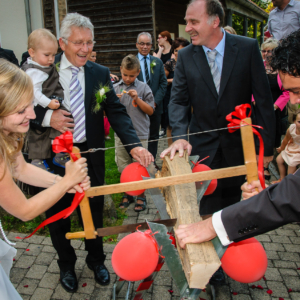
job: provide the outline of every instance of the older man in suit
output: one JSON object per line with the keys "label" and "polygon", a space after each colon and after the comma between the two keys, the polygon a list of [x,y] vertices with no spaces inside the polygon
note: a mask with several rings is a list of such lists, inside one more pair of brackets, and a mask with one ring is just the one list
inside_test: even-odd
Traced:
{"label": "older man in suit", "polygon": [[[34,107],[37,114],[36,125],[50,126],[62,132],[69,130],[73,132],[74,144],[83,151],[93,148],[105,148],[104,133],[103,112],[104,110],[112,127],[120,138],[123,144],[139,143],[139,140],[124,106],[120,102],[114,91],[110,79],[109,69],[87,60],[93,49],[94,39],[93,26],[89,19],[76,13],[66,14],[61,26],[59,43],[61,48],[64,52],[58,55],[55,62],[59,70],[60,82],[64,90],[64,105],[70,112],[63,110],[48,110],[38,106]],[[49,225],[52,242],[59,256],[58,263],[60,269],[61,283],[64,289],[70,292],[75,292],[78,287],[77,279],[74,270],[76,259],[75,251],[65,236],[66,232],[70,231],[70,218],[57,221]],[[99,237],[85,241],[85,249],[88,253],[86,258],[87,266],[94,271],[96,281],[102,285],[108,285],[110,281],[109,273],[104,265],[105,255],[103,251],[102,238]],[[104,163],[104,151],[98,151],[94,153],[82,154],[87,158],[88,170],[92,186],[103,185],[105,172]],[[99,196],[89,200],[95,228],[103,227],[103,212],[104,196]],[[153,159],[152,155],[144,148],[137,145],[127,147],[128,152],[143,165],[147,166]],[[50,217],[69,206],[73,197],[68,194],[46,212],[46,216]],[[108,85],[111,89],[106,94],[106,99],[102,102],[100,110],[93,112],[96,104],[95,93],[102,85]],[[55,166],[50,159],[49,165],[56,173],[63,174],[65,169]],[[80,209],[78,211],[81,220]]]}
{"label": "older man in suit", "polygon": [[[295,174],[291,174],[286,177],[278,184],[272,185],[263,191],[259,181],[255,181],[250,184],[245,183],[242,187],[243,193],[243,198],[248,200],[237,203],[213,214],[213,217],[197,223],[185,225],[180,225],[176,232],[179,243],[182,248],[188,243],[199,243],[210,240],[217,235],[224,246],[228,245],[232,241],[236,242],[242,240],[273,230],[287,223],[300,221],[300,203],[299,199],[300,185],[300,169]],[[300,104],[300,56],[298,50],[300,46],[300,29],[282,40],[274,52],[270,65],[274,71],[278,71],[285,90],[289,91],[291,104]],[[256,187],[260,193],[257,192]]]}
{"label": "older man in suit", "polygon": [[[141,72],[137,78],[142,81],[148,84],[152,91],[154,96],[155,104],[155,109],[154,113],[150,117],[150,134],[149,141],[153,140],[157,140],[159,137],[159,130],[161,122],[161,116],[163,112],[163,99],[166,91],[167,85],[167,80],[165,75],[163,63],[160,59],[154,57],[149,54],[152,46],[152,39],[151,35],[147,32],[143,32],[138,35],[137,40],[136,46],[138,50],[137,58],[139,58],[141,67]],[[158,141],[154,142],[150,142],[148,145],[148,148],[151,154],[156,158]]]}

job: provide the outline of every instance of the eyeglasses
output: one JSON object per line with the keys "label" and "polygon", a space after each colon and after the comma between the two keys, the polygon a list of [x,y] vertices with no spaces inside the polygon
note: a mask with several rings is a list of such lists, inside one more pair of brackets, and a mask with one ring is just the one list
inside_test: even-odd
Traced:
{"label": "eyeglasses", "polygon": [[272,54],[273,50],[261,50],[262,53],[265,53]]}
{"label": "eyeglasses", "polygon": [[86,44],[88,48],[92,48],[94,46],[95,42],[96,41],[91,41],[91,40],[86,42],[78,41],[76,41],[74,42],[68,39],[64,39],[67,40],[72,43],[77,47],[80,48],[84,47],[85,43]]}
{"label": "eyeglasses", "polygon": [[160,39],[164,37],[160,36],[157,38]]}
{"label": "eyeglasses", "polygon": [[142,43],[138,43],[139,45],[143,47],[144,46],[150,47],[152,44],[153,43],[146,43],[140,42]]}

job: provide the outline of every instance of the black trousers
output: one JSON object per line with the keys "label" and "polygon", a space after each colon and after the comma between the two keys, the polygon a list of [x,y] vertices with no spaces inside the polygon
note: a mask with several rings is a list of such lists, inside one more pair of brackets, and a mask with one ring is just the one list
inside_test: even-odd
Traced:
{"label": "black trousers", "polygon": [[[149,141],[159,139],[159,132],[161,121],[161,113],[157,113],[156,110],[151,117],[150,115],[150,134]],[[156,142],[149,142],[148,145],[148,149],[150,153],[154,156],[154,159],[156,159],[157,151],[158,141],[154,141]]]}
{"label": "black trousers", "polygon": [[[68,218],[59,220],[53,223],[48,225],[53,245],[57,252],[59,257],[58,262],[59,267],[62,271],[73,270],[77,259],[75,251],[71,245],[70,240],[65,239],[65,234],[70,231],[70,226],[71,224],[69,216]],[[91,265],[103,264],[105,257],[103,250],[103,242],[101,237],[97,237],[96,239],[85,240],[85,249],[88,253],[86,258],[86,262]],[[104,196],[97,196],[89,200],[95,229],[103,227],[103,214]],[[46,212],[47,219],[52,216],[70,206],[75,194],[68,194],[68,193]],[[89,154],[82,154],[82,156],[87,158],[88,170],[88,175],[90,176],[91,186],[97,186],[102,185],[97,178],[90,159]],[[47,160],[48,163],[51,170],[54,170],[54,173],[63,176],[65,172],[63,168],[55,166],[52,162],[52,160]],[[81,144],[77,144],[81,151],[87,150],[87,142]],[[82,226],[82,219],[79,206],[78,205],[77,212]]]}
{"label": "black trousers", "polygon": [[[240,201],[241,197],[241,186],[245,180],[245,175],[240,176],[232,177],[229,178],[219,179],[216,190],[210,195],[204,196],[200,202],[199,212],[201,216],[214,213],[224,208],[236,203]],[[209,166],[212,169],[226,168],[228,167],[233,167],[227,163],[222,150],[220,146],[216,153],[214,158]],[[205,164],[205,161],[202,163]]]}

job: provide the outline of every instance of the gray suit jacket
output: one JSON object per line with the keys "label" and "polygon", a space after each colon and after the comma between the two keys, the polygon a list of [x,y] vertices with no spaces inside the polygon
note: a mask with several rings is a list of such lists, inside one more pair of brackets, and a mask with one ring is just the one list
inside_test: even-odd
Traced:
{"label": "gray suit jacket", "polygon": [[[153,68],[153,72],[154,73],[150,72],[150,87],[154,96],[155,102],[156,104],[155,113],[163,114],[163,99],[166,92],[167,86],[167,79],[164,71],[164,67],[162,62],[161,60],[150,55],[150,64],[154,62],[157,64]],[[138,77],[137,77],[140,81],[144,82],[144,80],[142,72],[141,71]]]}
{"label": "gray suit jacket", "polygon": [[[265,156],[272,156],[275,136],[275,116],[270,88],[258,45],[257,40],[226,33],[225,42],[225,49],[219,95],[216,90],[206,56],[202,46],[189,45],[179,51],[172,87],[169,109],[169,116],[173,136],[186,134],[189,127],[191,133],[227,127],[226,116],[233,111],[237,105],[247,103],[251,104],[252,93],[256,101],[255,111],[256,123],[264,128],[261,132],[265,146]],[[221,146],[227,162],[232,166],[244,163],[240,132],[229,133],[228,129],[204,134],[190,136],[190,142],[193,147],[193,153],[205,157],[209,154],[210,158],[206,160],[206,164],[210,164],[219,146]],[[188,116],[193,106],[193,112],[190,124]]]}
{"label": "gray suit jacket", "polygon": [[298,171],[293,175],[289,175],[282,180],[279,184],[275,184],[264,190],[257,195],[249,199],[245,200],[223,209],[221,215],[222,221],[227,232],[229,239],[235,242],[249,238],[275,229],[291,222],[300,222],[300,202],[299,198],[300,188],[300,171]]}

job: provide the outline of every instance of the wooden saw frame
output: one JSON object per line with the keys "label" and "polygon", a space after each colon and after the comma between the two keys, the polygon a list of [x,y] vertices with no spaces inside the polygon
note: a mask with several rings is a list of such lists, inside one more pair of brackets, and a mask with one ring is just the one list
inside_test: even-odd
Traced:
{"label": "wooden saw frame", "polygon": [[[92,218],[88,197],[111,194],[143,189],[161,188],[167,203],[167,209],[171,218],[177,218],[175,229],[181,224],[190,224],[200,221],[199,210],[197,203],[196,189],[194,182],[238,176],[243,175],[247,175],[247,181],[251,182],[258,179],[258,174],[254,138],[251,125],[251,118],[247,118],[241,121],[241,134],[245,164],[238,166],[193,173],[186,157],[180,159],[177,153],[175,157],[171,162],[168,156],[165,157],[161,173],[161,177],[142,181],[116,184],[93,187],[86,191],[83,199],[80,204],[81,213],[85,231],[69,233],[65,234],[67,239],[75,239],[79,238],[94,239],[98,236]],[[190,288],[204,288],[209,279],[219,267],[221,263],[211,241],[200,244],[188,244],[185,250],[177,248],[188,283]],[[74,146],[72,152],[80,157],[80,150]]]}

